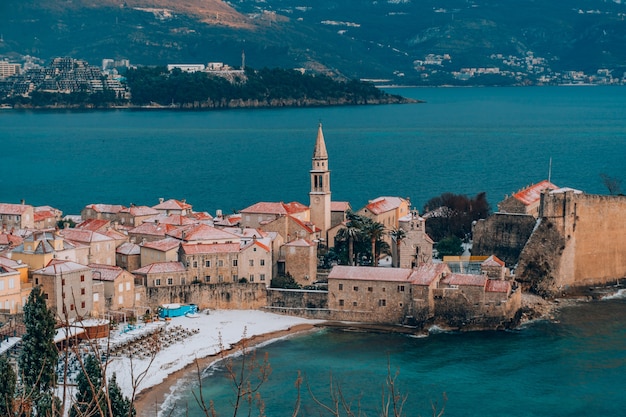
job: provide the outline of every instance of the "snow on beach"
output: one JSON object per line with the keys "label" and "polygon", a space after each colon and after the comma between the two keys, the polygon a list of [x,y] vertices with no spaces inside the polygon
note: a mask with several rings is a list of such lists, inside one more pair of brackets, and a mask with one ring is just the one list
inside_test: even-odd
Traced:
{"label": "snow on beach", "polygon": [[295,325],[320,323],[321,321],[281,315],[254,310],[214,310],[209,314],[201,313],[194,317],[176,317],[167,323],[166,328],[178,328],[187,329],[178,340],[173,340],[169,346],[162,345],[151,364],[149,356],[133,355],[132,359],[124,355],[111,357],[107,372],[110,376],[115,371],[117,381],[125,395],[132,394],[133,379],[148,369],[138,387],[137,393],[161,383],[173,372],[183,369],[198,359],[217,354],[222,350],[227,350],[244,338],[249,338],[278,331],[287,330]]}

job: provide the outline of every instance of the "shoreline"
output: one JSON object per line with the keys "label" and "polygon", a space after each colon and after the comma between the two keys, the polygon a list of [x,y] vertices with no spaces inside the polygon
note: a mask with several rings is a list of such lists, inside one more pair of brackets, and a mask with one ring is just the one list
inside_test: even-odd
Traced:
{"label": "shoreline", "polygon": [[311,323],[303,323],[301,324],[296,324],[286,329],[273,331],[245,338],[234,344],[230,347],[214,354],[198,358],[193,362],[184,367],[169,374],[161,383],[147,388],[138,393],[135,397],[134,404],[138,417],[156,417],[160,411],[162,405],[172,393],[173,389],[180,378],[187,375],[197,366],[201,372],[216,362],[242,350],[244,348],[253,348],[265,342],[277,340],[285,337],[308,332],[323,326]]}

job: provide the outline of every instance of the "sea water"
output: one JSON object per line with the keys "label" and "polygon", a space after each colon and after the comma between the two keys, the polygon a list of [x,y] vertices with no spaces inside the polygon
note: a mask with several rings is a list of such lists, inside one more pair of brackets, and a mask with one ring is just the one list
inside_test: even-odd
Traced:
{"label": "sea water", "polygon": [[[626,402],[623,394],[626,383],[626,299],[617,299],[574,304],[560,309],[555,320],[539,320],[512,331],[456,333],[438,333],[420,338],[397,334],[350,332],[329,329],[310,334],[284,339],[256,351],[256,358],[268,357],[273,372],[260,391],[268,416],[289,416],[293,411],[298,395],[295,384],[299,374],[305,379],[300,391],[302,402],[300,416],[324,415],[312,399],[311,393],[330,406],[330,382],[339,387],[354,412],[358,409],[370,416],[379,415],[387,376],[397,374],[395,385],[401,395],[406,395],[405,411],[407,416],[431,415],[431,404],[444,407],[446,416],[479,416],[486,417],[517,416],[623,416]],[[219,363],[205,372],[201,392],[193,371],[188,377],[191,382],[175,392],[161,415],[194,417],[203,415],[195,399],[202,395],[207,404],[213,399],[220,416],[232,415],[233,390],[223,363]],[[241,358],[236,358],[233,365],[237,371],[241,365]],[[247,415],[247,406],[241,406],[240,415]]]}
{"label": "sea water", "polygon": [[297,201],[308,204],[310,166],[318,122],[322,122],[330,160],[332,200],[349,202],[357,210],[369,200],[384,195],[411,197],[412,205],[421,210],[427,200],[444,192],[473,195],[484,191],[493,206],[506,195],[549,177],[556,185],[580,189],[589,193],[606,193],[600,173],[619,178],[626,170],[626,87],[535,87],[531,88],[433,88],[393,89],[389,91],[427,101],[421,104],[291,109],[249,109],[209,111],[135,110],[81,111],[0,111],[0,201],[54,206],[72,215],[91,203],[156,205],[159,197],[185,199],[197,210],[230,213],[260,201]]}

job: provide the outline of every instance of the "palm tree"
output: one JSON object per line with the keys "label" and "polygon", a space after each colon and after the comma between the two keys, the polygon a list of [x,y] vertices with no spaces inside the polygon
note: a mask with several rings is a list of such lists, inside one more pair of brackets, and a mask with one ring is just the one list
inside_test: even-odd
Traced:
{"label": "palm tree", "polygon": [[391,237],[393,242],[392,251],[392,257],[393,261],[392,263],[394,267],[400,267],[400,246],[402,241],[406,236],[406,232],[400,228],[390,230],[389,234]]}
{"label": "palm tree", "polygon": [[376,248],[376,242],[381,239],[385,232],[385,227],[382,223],[374,221],[368,218],[364,223],[364,230],[365,234],[369,237],[371,244],[372,266],[376,267],[378,263],[378,254]]}

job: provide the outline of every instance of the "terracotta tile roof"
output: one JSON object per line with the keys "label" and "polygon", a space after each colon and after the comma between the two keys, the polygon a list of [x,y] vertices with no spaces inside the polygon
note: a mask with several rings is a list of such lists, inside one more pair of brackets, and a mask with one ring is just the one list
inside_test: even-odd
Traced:
{"label": "terracotta tile roof", "polygon": [[286,216],[286,215],[300,213],[309,210],[309,207],[297,202],[286,203],[280,202],[260,202],[241,210],[241,213],[262,214],[270,214]]}
{"label": "terracotta tile roof", "polygon": [[175,199],[169,199],[152,207],[153,209],[160,210],[189,210],[193,207],[184,201],[180,201]]}
{"label": "terracotta tile roof", "polygon": [[251,228],[247,227],[242,229],[238,227],[225,227],[221,230],[223,230],[238,236],[247,238],[251,239],[256,237],[257,238],[262,238],[267,236],[267,232],[260,229]]}
{"label": "terracotta tile roof", "polygon": [[89,230],[73,229],[60,229],[59,234],[68,240],[88,244],[95,242],[112,241],[113,239],[103,234]]}
{"label": "terracotta tile roof", "polygon": [[118,230],[112,228],[108,228],[104,234],[107,236],[115,240],[127,240],[128,236],[124,233]]}
{"label": "terracotta tile roof", "polygon": [[165,252],[176,249],[180,246],[181,242],[180,240],[169,237],[161,240],[143,243],[141,246],[145,248],[152,249],[159,251]]}
{"label": "terracotta tile roof", "polygon": [[125,208],[124,206],[120,205],[98,204],[91,204],[86,206],[86,208],[88,208],[100,213],[103,213],[116,214],[121,210]]}
{"label": "terracotta tile roof", "polygon": [[171,214],[167,216],[162,215],[156,216],[145,220],[145,222],[156,221],[161,224],[169,224],[177,226],[182,226],[198,224],[198,220],[190,218],[177,214]]}
{"label": "terracotta tile roof", "polygon": [[28,205],[20,204],[0,203],[0,214],[19,215],[23,214],[24,212],[30,208],[32,208],[32,206]]}
{"label": "terracotta tile roof", "polygon": [[505,281],[499,280],[488,279],[486,285],[486,287],[485,292],[507,293],[511,290],[511,285],[509,281]]}
{"label": "terracotta tile roof", "polygon": [[0,256],[0,265],[14,269],[16,269],[21,267],[26,266],[26,265],[22,263],[3,256]]}
{"label": "terracotta tile roof", "polygon": [[124,255],[139,255],[140,253],[140,246],[137,244],[129,242],[126,242],[121,245],[116,249],[116,253],[118,253]]}
{"label": "terracotta tile roof", "polygon": [[71,261],[59,260],[52,259],[46,267],[33,271],[35,273],[45,275],[58,275],[62,273],[77,272],[75,271],[89,270],[90,268],[84,265],[79,264]]}
{"label": "terracotta tile roof", "polygon": [[349,202],[339,201],[331,201],[330,209],[331,211],[340,212],[344,212],[351,208],[351,207]]}
{"label": "terracotta tile roof", "polygon": [[124,208],[118,212],[123,213],[127,213],[131,215],[132,216],[144,216],[157,215],[159,212],[153,208],[148,206],[130,206],[132,207]]}
{"label": "terracotta tile roof", "polygon": [[316,245],[312,242],[308,241],[304,239],[299,239],[295,240],[285,244],[285,246],[302,247],[310,247]]}
{"label": "terracotta tile roof", "polygon": [[503,267],[505,266],[505,262],[501,260],[497,257],[494,255],[492,255],[484,261],[481,265],[482,266],[496,266]]}
{"label": "terracotta tile roof", "polygon": [[484,275],[460,274],[453,273],[446,276],[441,282],[448,285],[469,286],[475,286],[484,287],[488,278]]}
{"label": "terracotta tile roof", "polygon": [[365,207],[371,212],[376,215],[391,211],[399,208],[404,200],[398,197],[379,197],[369,202]]}
{"label": "terracotta tile roof", "polygon": [[0,274],[12,274],[19,273],[19,272],[12,268],[8,266],[2,265],[0,262]]}
{"label": "terracotta tile roof", "polygon": [[34,217],[34,221],[37,222],[42,221],[49,218],[56,218],[56,216],[54,212],[50,211],[35,211],[33,217]]}
{"label": "terracotta tile roof", "polygon": [[416,285],[425,286],[429,286],[434,281],[442,277],[444,273],[450,274],[449,267],[443,263],[433,263],[429,264],[424,264],[413,270],[410,279],[411,283]]}
{"label": "terracotta tile roof", "polygon": [[521,202],[525,205],[529,205],[536,202],[540,199],[541,192],[547,189],[552,190],[558,189],[558,187],[550,182],[545,180],[538,183],[530,186],[514,194],[513,193],[513,197]]}
{"label": "terracotta tile roof", "polygon": [[258,241],[254,240],[250,242],[243,246],[242,246],[241,250],[245,250],[251,247],[256,246],[260,247],[261,248],[267,252],[270,252],[270,248],[264,244]]}
{"label": "terracotta tile roof", "polygon": [[235,253],[239,252],[239,244],[237,243],[204,244],[192,243],[188,243],[186,244],[182,244],[182,249],[185,254],[201,254],[224,253]]}
{"label": "terracotta tile roof", "polygon": [[9,246],[13,247],[18,246],[23,243],[24,239],[19,236],[8,233],[0,233],[0,246]]}
{"label": "terracotta tile roof", "polygon": [[136,270],[132,271],[132,273],[143,274],[170,273],[185,272],[185,266],[180,262],[158,262],[146,266]]}
{"label": "terracotta tile roof", "polygon": [[88,267],[90,267],[94,273],[93,276],[93,280],[100,281],[108,281],[112,282],[121,275],[124,271],[122,268],[115,266],[99,264],[88,264]]}
{"label": "terracotta tile roof", "polygon": [[191,212],[191,217],[195,218],[197,220],[202,221],[206,221],[211,220],[214,218],[207,212],[193,212],[192,214]]}
{"label": "terracotta tile roof", "polygon": [[310,233],[308,234],[314,233],[317,231],[321,231],[321,229],[317,228],[317,227],[310,223],[306,223],[292,216],[289,216],[289,218],[301,227],[307,232]]}
{"label": "terracotta tile roof", "polygon": [[410,283],[410,278],[413,271],[411,269],[397,268],[371,267],[355,266],[334,266],[327,279],[341,279],[363,281],[382,281]]}
{"label": "terracotta tile roof", "polygon": [[165,234],[176,229],[176,226],[170,225],[162,225],[151,223],[142,223],[142,224],[128,231],[129,234],[140,234],[156,236],[165,236]]}
{"label": "terracotta tile roof", "polygon": [[45,206],[40,206],[34,207],[34,211],[35,213],[43,211],[50,211],[54,213],[58,213],[60,216],[62,213],[62,211],[48,205],[43,205]]}
{"label": "terracotta tile roof", "polygon": [[168,232],[168,235],[184,241],[204,241],[208,240],[212,241],[219,240],[230,240],[238,242],[240,240],[239,236],[211,226],[203,224],[193,225],[194,226],[182,227]]}
{"label": "terracotta tile roof", "polygon": [[105,228],[110,225],[110,220],[102,219],[88,219],[75,226],[76,229],[90,230],[93,231],[98,231],[101,229]]}

